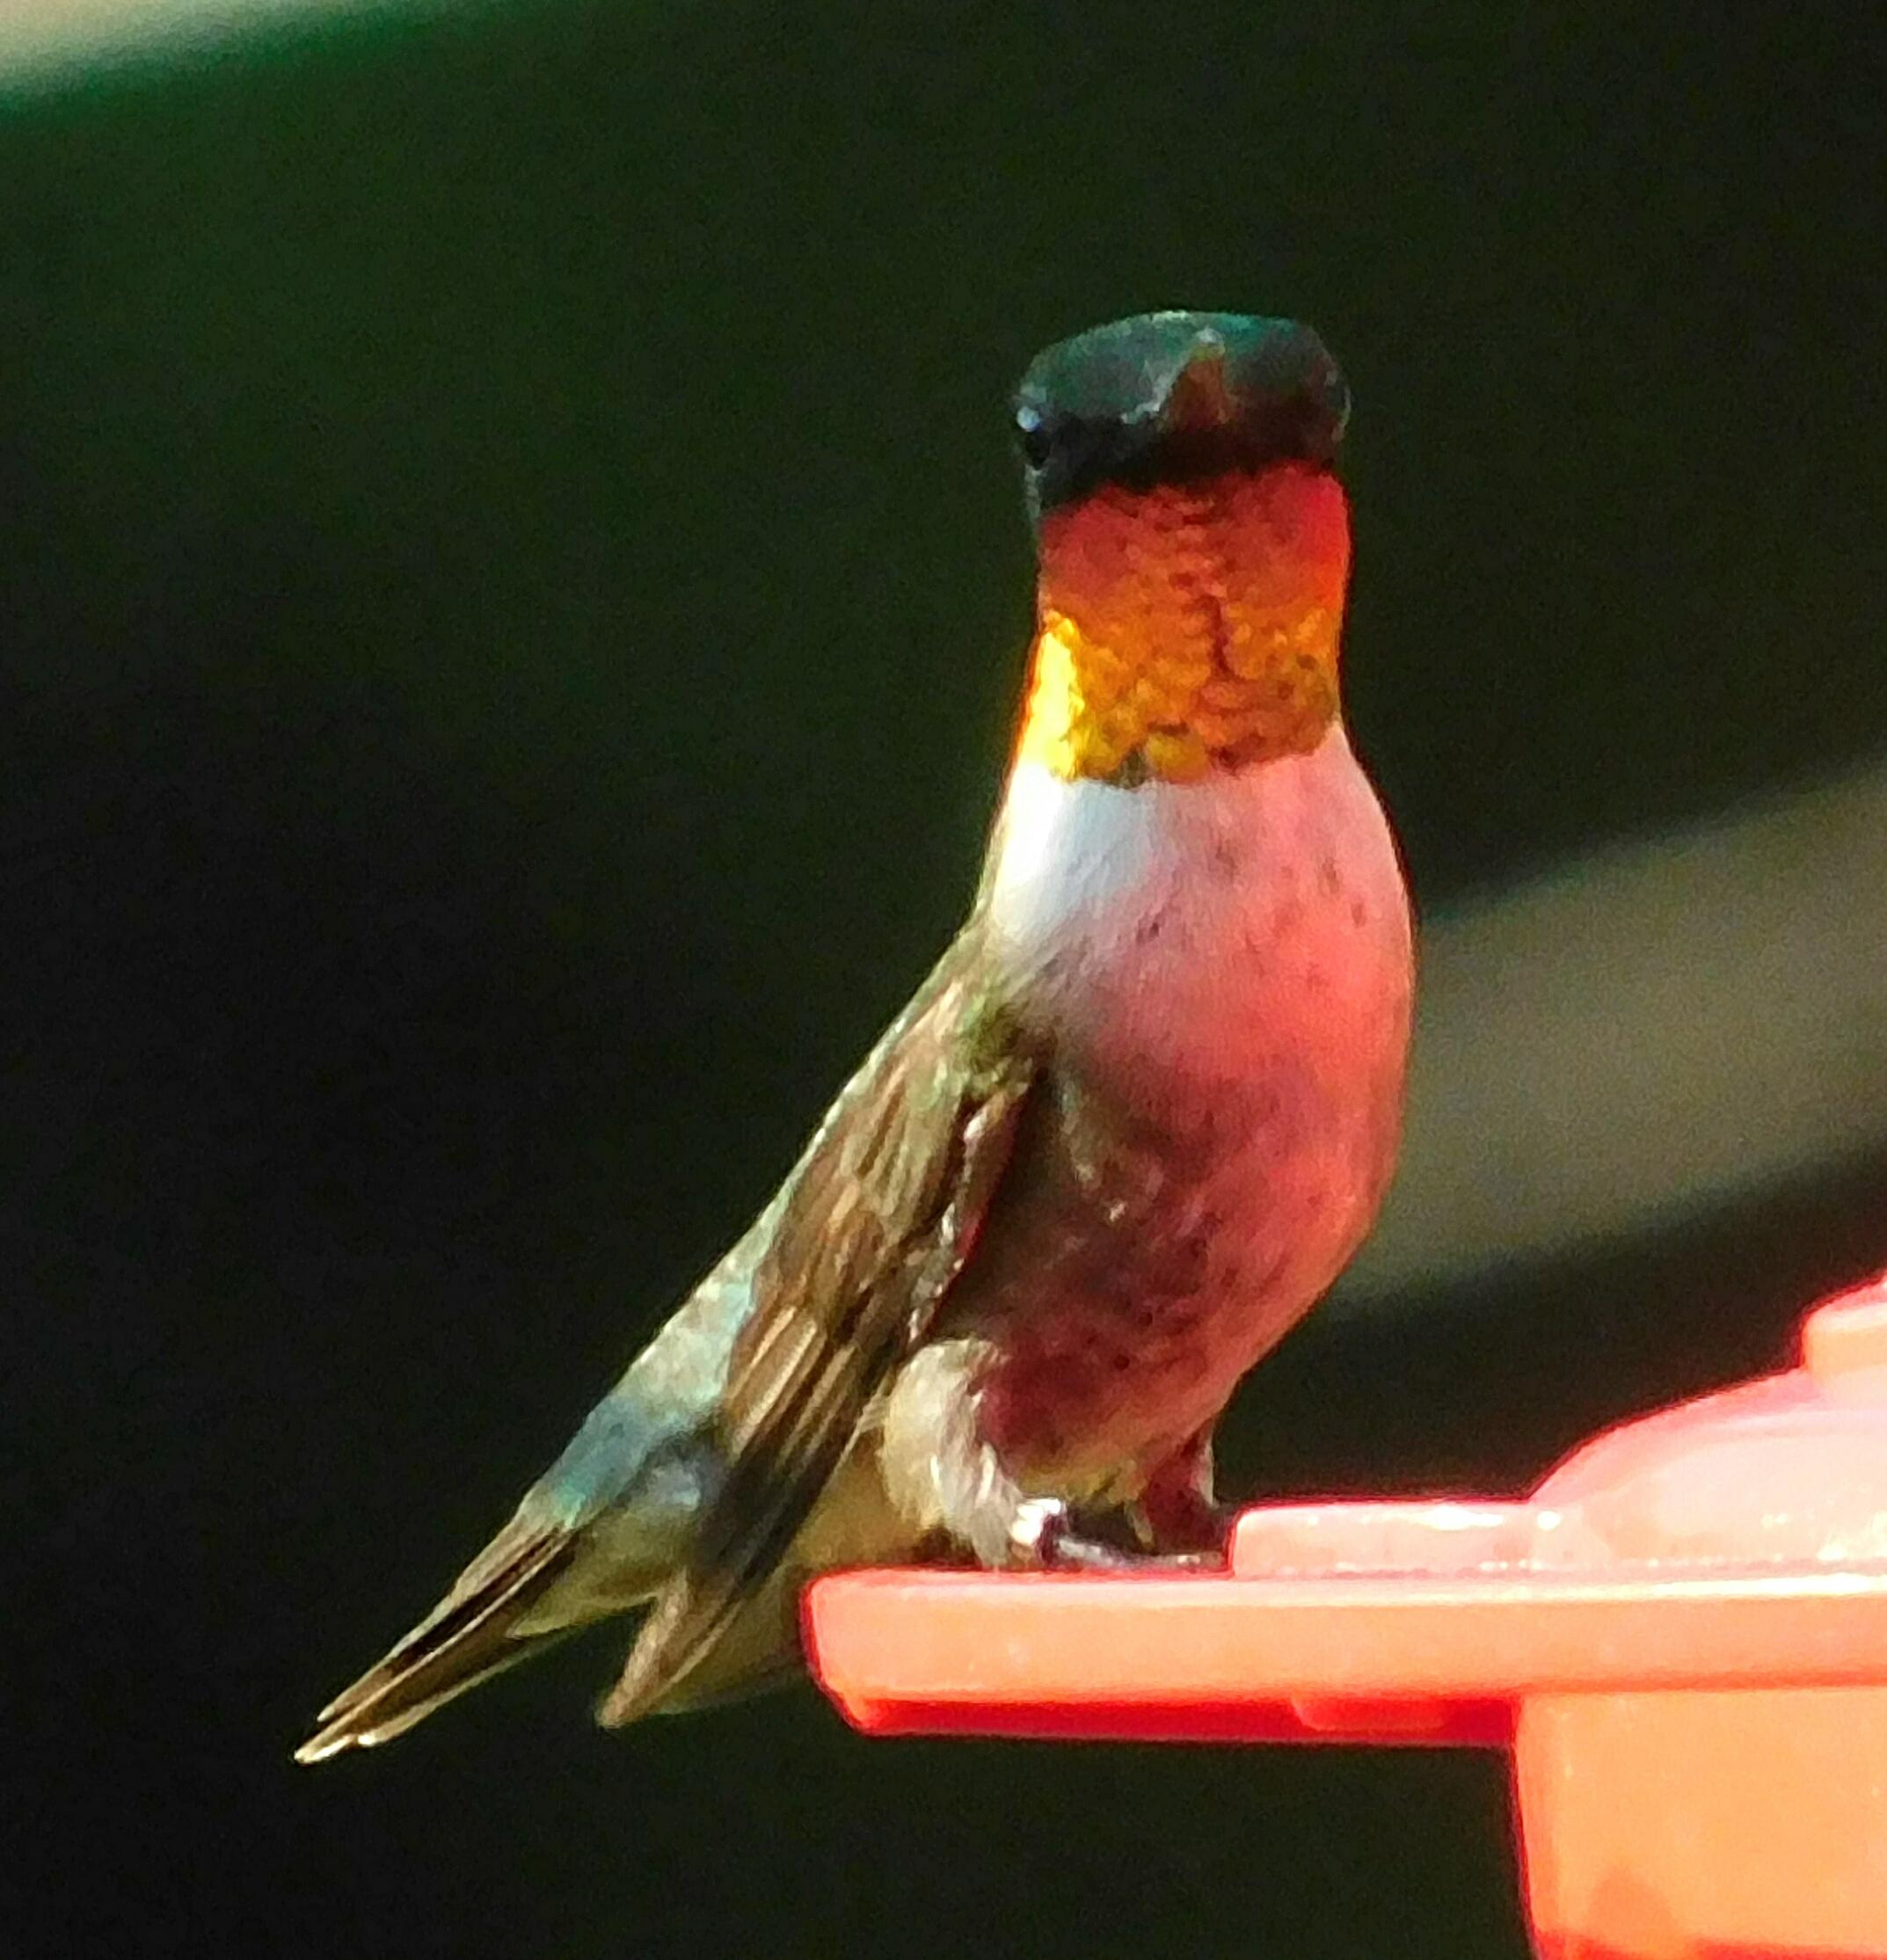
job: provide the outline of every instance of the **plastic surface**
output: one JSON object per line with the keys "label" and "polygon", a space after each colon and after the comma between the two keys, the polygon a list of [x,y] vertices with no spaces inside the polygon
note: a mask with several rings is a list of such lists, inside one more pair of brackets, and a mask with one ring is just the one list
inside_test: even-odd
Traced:
{"label": "plastic surface", "polygon": [[1564,1960],[1887,1956],[1887,1279],[1822,1306],[1804,1324],[1802,1366],[1614,1430],[1570,1457],[1524,1503],[1348,1503],[1258,1508],[1240,1519],[1227,1572],[1177,1577],[869,1571],[822,1579],[806,1596],[807,1641],[820,1681],[852,1722],[871,1732],[1490,1745],[1509,1747],[1536,1947]]}

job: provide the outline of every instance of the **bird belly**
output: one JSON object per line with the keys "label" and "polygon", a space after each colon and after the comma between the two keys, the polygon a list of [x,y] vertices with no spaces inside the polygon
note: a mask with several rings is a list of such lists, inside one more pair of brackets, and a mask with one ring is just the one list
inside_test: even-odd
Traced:
{"label": "bird belly", "polygon": [[[1051,1045],[1050,1081],[950,1318],[987,1343],[979,1395],[983,1430],[1015,1475],[1043,1491],[1075,1498],[1130,1497],[1159,1461],[1216,1417],[1240,1379],[1328,1287],[1370,1228],[1388,1181],[1398,1139],[1411,987],[1411,929],[1399,862],[1376,798],[1338,727],[1316,751],[1197,785],[1018,783],[999,835],[987,895],[993,928]],[[1020,796],[1032,834],[1009,830]]]}

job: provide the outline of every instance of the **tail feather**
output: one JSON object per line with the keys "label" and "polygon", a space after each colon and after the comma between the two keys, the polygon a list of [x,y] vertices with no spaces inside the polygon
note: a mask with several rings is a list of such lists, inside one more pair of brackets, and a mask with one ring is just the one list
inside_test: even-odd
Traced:
{"label": "tail feather", "polygon": [[527,1616],[568,1564],[579,1535],[566,1525],[520,1513],[463,1573],[443,1601],[376,1665],[322,1710],[318,1731],[295,1752],[298,1762],[313,1763],[352,1747],[372,1747],[403,1732],[452,1698],[551,1643],[569,1628],[527,1626]]}

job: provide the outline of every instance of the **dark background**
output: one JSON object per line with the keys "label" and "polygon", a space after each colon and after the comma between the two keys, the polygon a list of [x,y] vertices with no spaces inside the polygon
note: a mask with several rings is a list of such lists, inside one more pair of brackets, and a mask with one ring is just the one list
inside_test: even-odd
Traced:
{"label": "dark background", "polygon": [[[488,1690],[384,1754],[302,1772],[287,1760],[316,1708],[430,1601],[671,1301],[755,1207],[824,1099],[949,933],[969,891],[1002,756],[1028,618],[1028,560],[1002,404],[1038,344],[1156,303],[1292,312],[1321,326],[1357,390],[1350,702],[1429,910],[1592,843],[1717,810],[1882,746],[1887,179],[1873,10],[1030,5],[558,4],[281,33],[243,52],[40,85],[0,103],[0,1237],[6,1950],[35,1954],[1522,1954],[1500,1764],[1479,1756],[862,1742],[809,1692],[607,1739],[586,1720],[623,1644],[613,1630]],[[1806,1295],[1879,1261],[1887,1244],[1887,1156],[1661,1232],[1315,1322],[1250,1384],[1235,1422],[1235,1483],[1279,1491],[1519,1487],[1592,1425],[1773,1359]]]}

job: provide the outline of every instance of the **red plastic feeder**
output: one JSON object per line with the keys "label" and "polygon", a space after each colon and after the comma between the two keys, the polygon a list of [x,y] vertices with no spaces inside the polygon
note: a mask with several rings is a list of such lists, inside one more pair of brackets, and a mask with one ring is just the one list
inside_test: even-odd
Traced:
{"label": "red plastic feeder", "polygon": [[806,1594],[807,1639],[819,1679],[849,1719],[863,1730],[1108,1738],[1465,1744],[1509,1748],[1536,1949],[1558,1960],[1850,1960],[1887,1956],[1887,1277],[1818,1308],[1804,1323],[1801,1366],[1614,1430],[1572,1455],[1525,1502],[1339,1503],[1252,1509],[1239,1520],[1228,1572],[1178,1577],[863,1571],[821,1579]]}

